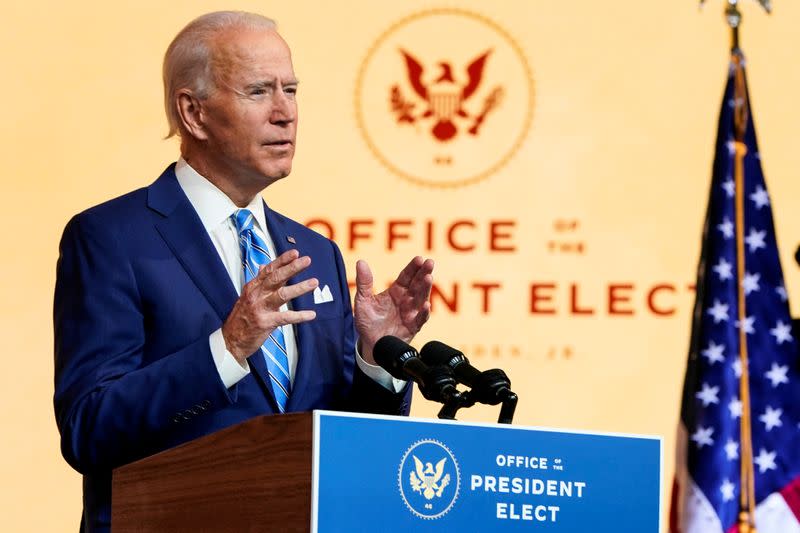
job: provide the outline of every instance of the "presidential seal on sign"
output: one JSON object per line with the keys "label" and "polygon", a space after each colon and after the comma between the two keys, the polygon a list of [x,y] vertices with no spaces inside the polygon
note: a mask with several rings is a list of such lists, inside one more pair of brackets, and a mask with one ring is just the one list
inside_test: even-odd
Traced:
{"label": "presidential seal on sign", "polygon": [[356,121],[370,150],[383,165],[397,175],[416,184],[437,187],[456,187],[475,183],[493,174],[509,161],[522,144],[531,123],[534,97],[532,75],[525,54],[508,32],[486,17],[460,9],[443,8],[414,14],[395,23],[381,35],[370,49],[359,70],[355,94]]}
{"label": "presidential seal on sign", "polygon": [[421,440],[412,445],[405,453],[400,463],[398,474],[399,491],[404,502],[412,513],[421,519],[437,519],[447,513],[455,503],[458,497],[460,481],[460,474],[457,461],[451,451],[441,442],[434,440]]}

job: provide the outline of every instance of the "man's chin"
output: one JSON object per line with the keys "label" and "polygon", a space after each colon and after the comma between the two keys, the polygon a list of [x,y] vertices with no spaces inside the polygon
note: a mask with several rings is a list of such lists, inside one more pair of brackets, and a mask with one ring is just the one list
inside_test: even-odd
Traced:
{"label": "man's chin", "polygon": [[293,154],[287,154],[287,156],[278,159],[274,158],[264,162],[258,169],[264,177],[274,181],[287,177],[290,173],[292,169]]}
{"label": "man's chin", "polygon": [[265,169],[261,172],[263,177],[266,182],[265,186],[287,177],[291,171],[291,166]]}

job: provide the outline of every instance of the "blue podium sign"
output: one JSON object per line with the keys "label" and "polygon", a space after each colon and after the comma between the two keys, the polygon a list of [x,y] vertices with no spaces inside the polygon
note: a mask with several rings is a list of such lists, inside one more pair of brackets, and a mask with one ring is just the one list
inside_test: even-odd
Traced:
{"label": "blue podium sign", "polygon": [[661,438],[566,431],[493,424],[483,424],[315,411],[311,531],[318,532],[497,531],[510,531],[658,533],[661,519],[660,492],[662,459]]}

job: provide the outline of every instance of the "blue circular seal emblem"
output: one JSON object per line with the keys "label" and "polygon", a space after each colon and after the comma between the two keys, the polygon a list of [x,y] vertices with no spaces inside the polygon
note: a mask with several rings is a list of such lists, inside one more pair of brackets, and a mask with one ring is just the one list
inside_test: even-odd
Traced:
{"label": "blue circular seal emblem", "polygon": [[457,461],[451,451],[441,442],[429,439],[416,442],[406,451],[400,463],[398,475],[399,490],[405,504],[413,514],[421,518],[430,520],[440,518],[452,508],[458,497],[460,482],[460,474]]}

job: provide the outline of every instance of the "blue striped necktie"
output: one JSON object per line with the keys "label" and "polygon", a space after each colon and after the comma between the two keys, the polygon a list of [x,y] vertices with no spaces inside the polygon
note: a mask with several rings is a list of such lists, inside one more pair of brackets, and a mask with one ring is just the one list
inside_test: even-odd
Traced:
{"label": "blue striped necktie", "polygon": [[[291,389],[288,360],[284,335],[281,328],[276,328],[260,348],[266,362],[272,387],[280,412],[284,413]],[[260,266],[268,264],[272,259],[264,242],[253,230],[254,216],[248,209],[239,209],[231,217],[237,228],[242,256],[244,283],[251,281],[257,274]]]}

